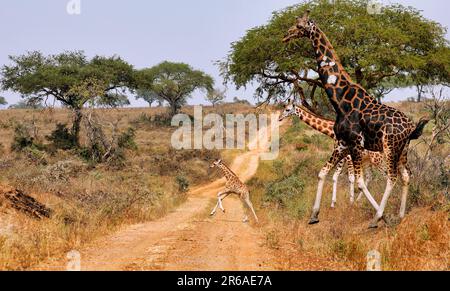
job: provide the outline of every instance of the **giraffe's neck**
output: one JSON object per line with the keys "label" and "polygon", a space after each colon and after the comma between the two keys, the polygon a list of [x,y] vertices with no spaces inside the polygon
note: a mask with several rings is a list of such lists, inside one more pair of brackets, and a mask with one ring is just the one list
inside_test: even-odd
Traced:
{"label": "giraffe's neck", "polygon": [[342,65],[338,56],[334,48],[322,30],[316,26],[310,37],[312,42],[318,66],[318,73],[323,85],[330,100],[335,108],[342,98],[342,94],[336,94],[335,90],[338,86],[343,87],[354,84],[351,78]]}
{"label": "giraffe's neck", "polygon": [[295,114],[304,122],[309,126],[314,129],[334,139],[335,138],[334,127],[335,122],[325,119],[314,114],[301,107],[297,106],[295,108]]}
{"label": "giraffe's neck", "polygon": [[233,172],[232,170],[227,167],[227,166],[223,164],[219,164],[218,167],[222,172],[223,174],[226,178],[228,180],[234,177],[237,177]]}

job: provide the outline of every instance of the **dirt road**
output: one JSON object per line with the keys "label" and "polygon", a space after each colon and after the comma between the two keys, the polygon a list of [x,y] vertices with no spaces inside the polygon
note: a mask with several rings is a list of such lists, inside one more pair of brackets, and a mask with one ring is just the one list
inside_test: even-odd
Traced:
{"label": "dirt road", "polygon": [[[234,197],[227,198],[224,203],[227,213],[218,212],[215,217],[209,217],[209,213],[219,191],[223,188],[225,180],[221,179],[207,185],[197,188],[190,192],[188,200],[172,213],[158,220],[142,224],[130,226],[119,232],[99,240],[86,249],[81,251],[81,270],[238,270],[260,270],[275,269],[270,265],[273,261],[269,250],[264,247],[264,241],[260,228],[252,223],[248,224],[243,223],[244,209],[239,199]],[[269,147],[264,143],[259,150],[250,151],[238,156],[231,165],[232,170],[245,182],[257,172],[260,153]]]}

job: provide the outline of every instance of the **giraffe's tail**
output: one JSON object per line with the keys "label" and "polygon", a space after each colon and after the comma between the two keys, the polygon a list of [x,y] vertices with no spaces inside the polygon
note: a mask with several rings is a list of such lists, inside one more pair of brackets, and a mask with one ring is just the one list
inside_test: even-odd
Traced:
{"label": "giraffe's tail", "polygon": [[419,122],[416,128],[411,134],[410,136],[410,140],[415,140],[419,139],[422,135],[425,127],[429,122],[430,120],[427,118],[422,118]]}

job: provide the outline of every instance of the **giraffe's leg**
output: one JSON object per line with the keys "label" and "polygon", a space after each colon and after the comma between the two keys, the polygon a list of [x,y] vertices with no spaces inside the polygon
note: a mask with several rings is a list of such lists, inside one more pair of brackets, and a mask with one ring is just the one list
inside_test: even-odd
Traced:
{"label": "giraffe's leg", "polygon": [[252,212],[257,223],[259,222],[258,218],[255,211],[252,203],[249,196],[249,193],[246,193],[244,196],[244,201],[248,207]]}
{"label": "giraffe's leg", "polygon": [[[367,187],[369,187],[370,184],[372,180],[372,174],[370,170],[368,169],[364,169],[365,171],[365,182]],[[362,193],[364,192],[360,192],[356,200],[357,201],[359,202],[362,198],[364,194]]]}
{"label": "giraffe's leg", "polygon": [[376,215],[370,225],[370,228],[378,228],[378,223],[383,217],[386,206],[397,180],[398,172],[398,159],[392,152],[389,148],[385,150],[386,159],[388,166],[388,176],[386,189],[384,194],[380,205]]}
{"label": "giraffe's leg", "polygon": [[362,154],[364,149],[360,146],[356,146],[358,147],[352,148],[351,154],[355,172],[359,190],[363,192],[366,197],[373,207],[378,211],[379,207],[379,206],[373,197],[370,193],[365,183],[362,167]]}
{"label": "giraffe's leg", "polygon": [[333,188],[332,201],[331,208],[335,208],[337,201],[337,195],[338,181],[339,177],[341,174],[345,163],[345,159],[343,159],[338,165],[336,170],[333,176]]}
{"label": "giraffe's leg", "polygon": [[225,213],[225,210],[222,203],[224,199],[228,197],[231,193],[232,192],[227,192],[225,193],[219,197],[219,206],[223,213],[224,211]]}
{"label": "giraffe's leg", "polygon": [[350,203],[353,204],[355,200],[355,175],[353,163],[351,157],[352,156],[347,156],[346,160],[347,162],[348,171],[349,189]]}
{"label": "giraffe's leg", "polygon": [[405,217],[406,213],[407,202],[409,187],[410,178],[409,169],[405,166],[402,165],[400,169],[402,178],[402,196],[400,212],[400,218],[402,219]]}
{"label": "giraffe's leg", "polygon": [[217,211],[217,209],[219,206],[219,199],[218,197],[218,201],[213,209],[210,214],[210,216],[214,216]]}
{"label": "giraffe's leg", "polygon": [[348,149],[345,145],[341,144],[335,148],[333,154],[328,163],[324,167],[321,171],[319,175],[319,179],[317,191],[316,198],[311,218],[309,224],[315,224],[319,223],[319,217],[321,200],[325,181],[326,178],[331,169],[335,167],[348,153]]}
{"label": "giraffe's leg", "polygon": [[216,205],[210,214],[212,216],[214,216],[217,211],[218,206],[219,207],[224,211],[222,204],[222,199],[224,199],[226,196],[222,198],[222,195],[223,196],[229,193],[227,192],[219,192],[217,196],[218,196],[218,201]]}
{"label": "giraffe's leg", "polygon": [[401,200],[400,217],[402,219],[405,217],[407,204],[408,193],[409,189],[410,175],[410,171],[407,164],[407,151],[404,151],[402,158],[400,162],[400,166],[399,166],[402,179],[402,196]]}

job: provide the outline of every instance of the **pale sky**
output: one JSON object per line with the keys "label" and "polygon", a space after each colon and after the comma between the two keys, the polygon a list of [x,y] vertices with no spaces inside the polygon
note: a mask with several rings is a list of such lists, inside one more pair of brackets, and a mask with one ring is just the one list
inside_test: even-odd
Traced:
{"label": "pale sky", "polygon": [[[117,54],[137,68],[150,67],[165,60],[185,62],[215,77],[216,85],[221,87],[223,82],[213,61],[224,59],[230,49],[230,44],[244,36],[247,30],[266,23],[270,18],[272,12],[300,2],[299,0],[166,0],[162,1],[122,0],[80,0],[82,12],[78,15],[70,15],[67,11],[66,7],[69,0],[2,0],[0,4],[0,65],[9,64],[8,55],[19,55],[28,51],[39,50],[46,54],[55,54],[67,50],[84,50],[88,56],[101,55],[109,56]],[[412,6],[423,11],[424,16],[449,27],[450,18],[448,14],[450,6],[447,0],[400,0],[396,3]],[[236,91],[231,86],[228,91],[228,101],[236,96],[253,101],[254,88]],[[414,96],[414,90],[397,90],[386,100],[394,100]],[[0,96],[4,96],[11,105],[20,99],[17,94],[0,91]],[[195,104],[206,103],[199,92],[189,102]],[[147,106],[142,101],[138,102],[131,98],[132,106]],[[380,2],[391,2],[386,0]]]}

